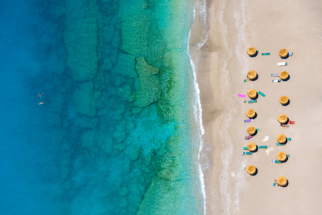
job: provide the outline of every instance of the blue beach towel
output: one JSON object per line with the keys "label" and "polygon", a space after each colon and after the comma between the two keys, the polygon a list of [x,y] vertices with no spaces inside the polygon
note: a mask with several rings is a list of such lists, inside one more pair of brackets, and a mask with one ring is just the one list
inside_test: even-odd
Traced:
{"label": "blue beach towel", "polygon": [[291,138],[287,138],[287,141],[291,141]]}
{"label": "blue beach towel", "polygon": [[287,144],[284,144],[276,143],[276,146],[285,146]]}
{"label": "blue beach towel", "polygon": [[249,103],[257,103],[257,100],[251,100],[249,101],[247,102]]}

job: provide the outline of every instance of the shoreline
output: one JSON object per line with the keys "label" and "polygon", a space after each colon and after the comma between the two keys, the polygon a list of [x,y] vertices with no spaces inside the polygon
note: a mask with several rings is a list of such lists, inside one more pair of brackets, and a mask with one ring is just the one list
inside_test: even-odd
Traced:
{"label": "shoreline", "polygon": [[199,139],[198,140],[199,144],[198,161],[198,170],[199,178],[201,186],[201,191],[203,199],[203,206],[204,214],[206,214],[206,203],[207,205],[206,194],[205,181],[202,164],[200,162],[201,156],[203,149],[203,140],[202,136],[204,135],[205,131],[203,125],[202,116],[202,112],[200,96],[200,90],[199,85],[197,79],[195,60],[197,60],[197,56],[200,49],[204,45],[207,40],[208,36],[207,31],[207,25],[206,21],[207,17],[206,6],[206,0],[196,0],[194,5],[193,12],[193,23],[190,30],[189,34],[188,43],[188,55],[190,59],[190,64],[193,75],[194,93],[195,91],[193,106],[194,111],[195,123],[198,128]]}

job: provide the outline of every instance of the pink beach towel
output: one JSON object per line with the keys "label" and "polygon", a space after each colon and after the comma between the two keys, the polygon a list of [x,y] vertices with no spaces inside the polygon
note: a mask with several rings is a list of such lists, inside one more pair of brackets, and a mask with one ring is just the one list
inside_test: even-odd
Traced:
{"label": "pink beach towel", "polygon": [[240,97],[241,97],[245,98],[246,96],[247,95],[239,94],[237,95]]}

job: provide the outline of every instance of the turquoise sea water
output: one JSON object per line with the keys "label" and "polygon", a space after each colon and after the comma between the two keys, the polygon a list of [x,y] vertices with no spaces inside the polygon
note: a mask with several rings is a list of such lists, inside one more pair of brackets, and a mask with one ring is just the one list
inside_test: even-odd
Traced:
{"label": "turquoise sea water", "polygon": [[0,120],[0,208],[1,214],[36,214],[203,214],[203,203],[197,167],[198,143],[194,142],[193,118],[191,96],[194,92],[188,49],[188,36],[193,19],[193,2],[182,0],[49,0],[12,1],[2,0],[0,10],[0,69],[2,76],[0,80]]}

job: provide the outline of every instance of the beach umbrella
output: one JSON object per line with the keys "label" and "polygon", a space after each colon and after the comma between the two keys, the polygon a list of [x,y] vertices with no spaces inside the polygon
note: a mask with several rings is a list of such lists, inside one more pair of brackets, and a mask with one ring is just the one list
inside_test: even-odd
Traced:
{"label": "beach umbrella", "polygon": [[253,99],[257,97],[257,93],[255,89],[250,89],[247,93],[250,98],[254,98]]}
{"label": "beach umbrella", "polygon": [[252,70],[247,73],[247,77],[251,80],[252,80],[256,79],[257,75],[256,71]]}
{"label": "beach umbrella", "polygon": [[277,137],[277,141],[280,143],[285,143],[287,138],[286,137],[284,134],[279,134]]}
{"label": "beach umbrella", "polygon": [[288,72],[284,71],[282,71],[279,75],[282,80],[286,80],[289,76]]}
{"label": "beach umbrella", "polygon": [[277,180],[277,184],[281,186],[285,186],[287,183],[287,179],[284,177],[279,177]]}
{"label": "beach umbrella", "polygon": [[287,157],[285,153],[283,152],[279,152],[276,156],[277,159],[282,162],[286,160]]}
{"label": "beach umbrella", "polygon": [[279,102],[284,105],[288,103],[289,101],[288,97],[286,96],[282,96],[279,98]]}
{"label": "beach umbrella", "polygon": [[255,47],[251,47],[247,49],[247,53],[249,56],[253,56],[256,55],[257,51]]}
{"label": "beach umbrella", "polygon": [[255,151],[257,149],[257,145],[254,143],[252,142],[247,144],[247,149],[250,151]]}
{"label": "beach umbrella", "polygon": [[286,123],[287,123],[288,119],[288,117],[286,115],[282,114],[278,116],[278,121],[283,124]]}
{"label": "beach umbrella", "polygon": [[255,174],[256,172],[256,167],[252,165],[249,165],[247,168],[247,172],[251,175]]}
{"label": "beach umbrella", "polygon": [[279,56],[283,58],[288,56],[288,52],[287,49],[281,49],[279,52]]}
{"label": "beach umbrella", "polygon": [[247,132],[251,135],[255,134],[256,130],[256,128],[252,126],[251,126],[247,128]]}
{"label": "beach umbrella", "polygon": [[247,117],[252,118],[254,118],[256,114],[256,113],[253,109],[249,109],[246,113]]}

